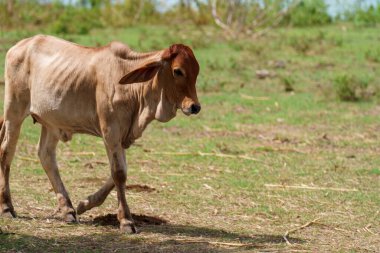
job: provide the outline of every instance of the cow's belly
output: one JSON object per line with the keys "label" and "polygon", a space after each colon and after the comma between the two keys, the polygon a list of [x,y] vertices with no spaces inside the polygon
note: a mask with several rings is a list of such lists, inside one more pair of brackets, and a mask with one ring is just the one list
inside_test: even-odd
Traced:
{"label": "cow's belly", "polygon": [[35,121],[59,133],[59,138],[63,141],[70,140],[72,135],[76,133],[83,133],[100,136],[100,129],[96,112],[96,108],[95,95],[90,91],[81,91],[71,92],[69,91],[63,92],[56,89],[47,89],[36,89],[31,91],[31,103],[30,112]]}

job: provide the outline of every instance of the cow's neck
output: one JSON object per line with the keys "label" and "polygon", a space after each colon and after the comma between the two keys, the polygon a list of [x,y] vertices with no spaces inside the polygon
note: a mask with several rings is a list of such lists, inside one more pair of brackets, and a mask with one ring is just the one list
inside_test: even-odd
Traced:
{"label": "cow's neck", "polygon": [[[128,115],[122,115],[126,123],[126,127],[123,139],[123,146],[126,147],[130,146],[137,138],[141,137],[142,133],[150,122],[155,119],[161,122],[166,122],[176,116],[176,105],[170,104],[165,96],[163,82],[159,76],[161,75],[156,75],[153,79],[143,84],[135,84],[122,86],[121,91],[123,95],[123,101],[125,101],[125,108],[124,112]],[[123,60],[126,73],[136,68],[144,65],[150,62],[160,60],[164,51],[160,51],[145,53],[139,53],[131,50],[123,54],[118,54]]]}
{"label": "cow's neck", "polygon": [[147,126],[151,121],[155,119],[161,122],[167,122],[176,116],[176,105],[171,104],[165,97],[163,86],[158,81],[157,75],[154,79],[146,83],[138,85],[126,85],[123,92],[127,97],[127,106],[133,105],[133,110],[130,111],[128,119],[126,119],[129,123],[128,129],[126,129],[123,140],[123,146],[127,147],[133,143],[136,139],[140,137]]}
{"label": "cow's neck", "polygon": [[[176,106],[172,104],[167,100],[164,91],[165,75],[161,70],[153,79],[142,85],[138,86],[133,85],[128,87],[132,92],[130,91],[131,94],[138,94],[136,99],[137,99],[140,105],[138,111],[142,122],[139,124],[145,128],[147,124],[149,124],[151,120],[155,119],[161,122],[166,122],[176,116]],[[161,51],[158,51],[146,53],[141,53],[130,51],[125,59],[128,63],[127,66],[126,73],[134,69],[134,68],[143,66],[148,63],[153,62],[160,61],[165,50]]]}

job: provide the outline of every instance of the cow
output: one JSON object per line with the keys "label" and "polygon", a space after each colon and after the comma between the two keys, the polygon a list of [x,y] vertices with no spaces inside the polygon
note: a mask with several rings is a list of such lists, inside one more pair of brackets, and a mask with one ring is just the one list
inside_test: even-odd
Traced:
{"label": "cow", "polygon": [[[9,183],[10,168],[22,124],[25,118],[30,115],[34,122],[41,124],[41,133],[38,146],[38,156],[56,194],[59,209],[65,222],[77,222],[77,216],[94,207],[101,205],[114,186],[117,190],[118,206],[117,215],[120,225],[120,230],[126,233],[136,233],[136,228],[128,206],[125,194],[125,187],[127,175],[127,167],[125,152],[143,132],[147,125],[154,120],[165,123],[175,117],[179,108],[186,115],[197,114],[201,109],[196,90],[196,80],[199,73],[199,65],[192,50],[188,46],[181,44],[175,44],[163,50],[144,53],[134,51],[121,42],[114,42],[102,47],[86,47],[51,36],[37,35],[19,42],[7,52],[5,62],[5,84],[4,115],[1,120],[0,143],[0,215],[17,217],[12,204]],[[110,165],[111,175],[105,183],[98,191],[79,203],[75,210],[60,176],[56,160],[56,146],[59,141],[67,142],[77,133],[93,135],[103,139]]]}

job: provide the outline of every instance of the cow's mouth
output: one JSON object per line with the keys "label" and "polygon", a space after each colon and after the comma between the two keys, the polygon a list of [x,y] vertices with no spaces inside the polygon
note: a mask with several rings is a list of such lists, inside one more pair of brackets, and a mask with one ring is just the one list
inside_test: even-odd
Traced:
{"label": "cow's mouth", "polygon": [[186,108],[181,108],[182,111],[185,115],[190,116],[192,114],[191,109],[190,107]]}

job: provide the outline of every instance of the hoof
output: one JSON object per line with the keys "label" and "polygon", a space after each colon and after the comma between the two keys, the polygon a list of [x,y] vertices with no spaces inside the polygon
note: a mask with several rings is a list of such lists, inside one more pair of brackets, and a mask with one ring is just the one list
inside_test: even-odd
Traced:
{"label": "hoof", "polygon": [[128,221],[124,220],[123,219],[120,223],[120,231],[123,233],[130,234],[134,234],[138,233],[138,231],[136,227],[133,222]]}
{"label": "hoof", "polygon": [[86,200],[84,201],[80,201],[78,205],[76,211],[77,209],[77,214],[80,215],[87,211],[86,204],[88,204],[88,201]]}
{"label": "hoof", "polygon": [[11,208],[5,205],[0,212],[0,216],[3,217],[12,218],[16,218],[17,216],[13,208]]}
{"label": "hoof", "polygon": [[68,214],[64,215],[64,219],[66,223],[76,223],[77,221],[76,217],[74,213],[66,213]]}

